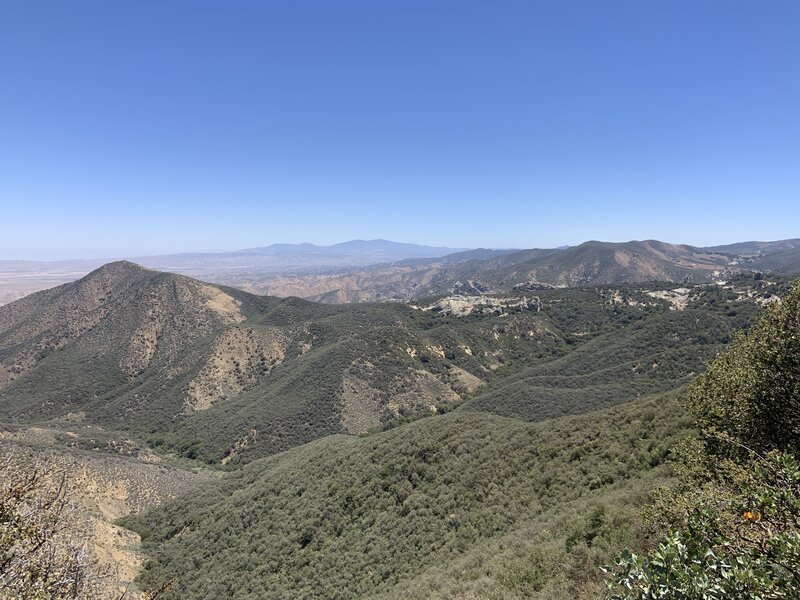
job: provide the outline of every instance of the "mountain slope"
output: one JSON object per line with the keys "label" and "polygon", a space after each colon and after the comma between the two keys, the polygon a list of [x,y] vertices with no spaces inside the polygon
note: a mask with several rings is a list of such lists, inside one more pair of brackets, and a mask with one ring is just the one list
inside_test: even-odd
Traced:
{"label": "mountain slope", "polygon": [[[142,579],[147,586],[178,574],[174,593],[166,598],[414,598],[465,597],[482,590],[481,598],[575,598],[598,582],[606,542],[631,543],[637,536],[623,519],[625,503],[614,492],[626,490],[630,501],[648,484],[638,477],[663,461],[673,440],[681,435],[686,424],[675,401],[663,398],[604,412],[540,424],[528,424],[484,414],[452,414],[420,421],[366,438],[331,437],[255,463],[203,490],[125,523],[140,533],[151,560]],[[577,572],[571,581],[556,579],[557,570],[540,572],[537,580],[515,580],[511,564],[534,575],[537,564],[530,564],[531,552],[546,543],[553,562],[562,560]],[[596,508],[613,497],[618,503],[608,524]],[[582,522],[594,511],[595,526],[581,532]],[[563,551],[579,545],[587,554]],[[524,543],[509,541],[524,532]]]}
{"label": "mountain slope", "polygon": [[[127,523],[142,533],[151,562],[142,582],[148,586],[180,574],[173,597],[316,597],[429,598],[488,597],[590,598],[596,587],[597,568],[620,546],[643,543],[633,516],[645,490],[663,477],[659,467],[673,438],[685,429],[684,413],[671,394],[724,345],[732,329],[748,325],[759,306],[782,294],[784,281],[742,275],[725,284],[588,286],[455,296],[418,301],[337,306],[259,296],[125,263],[113,263],[77,281],[0,308],[0,365],[6,374],[0,398],[1,437],[50,439],[59,452],[117,455],[207,474],[185,497]],[[491,257],[499,269],[516,267],[505,255]]]}
{"label": "mountain slope", "polygon": [[742,242],[730,244],[703,248],[704,250],[714,253],[720,253],[741,256],[765,256],[776,253],[781,252],[800,249],[800,239],[788,239],[784,240],[766,242],[756,241]]}
{"label": "mountain slope", "polygon": [[[186,455],[212,461],[231,460],[240,455],[258,456],[271,453],[333,433],[360,433],[400,414],[433,411],[443,404],[459,402],[481,379],[493,357],[471,357],[458,366],[445,359],[440,335],[455,345],[482,347],[488,325],[482,323],[459,332],[447,327],[431,329],[410,306],[327,307],[299,300],[266,298],[199,282],[183,276],[148,271],[130,263],[112,263],[73,283],[0,307],[0,419],[27,422],[68,416],[108,427],[135,431],[157,443],[165,443]],[[505,345],[519,354],[528,342],[518,339]],[[557,339],[543,339],[544,348],[559,344]]]}
{"label": "mountain slope", "polygon": [[672,312],[657,319],[643,319],[629,324],[620,329],[600,335],[565,356],[543,364],[530,366],[483,388],[477,396],[467,401],[459,410],[486,411],[505,416],[537,421],[569,414],[577,414],[626,402],[644,396],[676,388],[689,382],[694,375],[701,370],[704,363],[715,355],[730,338],[734,330],[746,324],[755,311],[747,305],[738,307],[736,317],[696,308]]}
{"label": "mountain slope", "polygon": [[[727,341],[732,331],[750,323],[759,306],[786,288],[744,276],[725,286],[590,288],[540,291],[539,310],[518,321],[510,308],[499,318],[486,317],[479,304],[458,319],[464,323],[491,320],[495,342],[523,337],[536,320],[565,341],[540,360],[500,362],[485,387],[450,414],[416,421],[362,438],[329,437],[249,465],[204,490],[124,522],[141,534],[150,560],[140,582],[149,586],[178,574],[175,597],[192,599],[213,596],[243,599],[266,597],[319,598],[469,598],[574,600],[598,597],[602,589],[600,568],[625,546],[637,552],[647,541],[638,513],[653,486],[669,482],[662,466],[675,442],[688,434],[689,417],[674,393],[652,393],[681,386]],[[471,354],[474,349],[453,348],[452,361]],[[454,319],[441,311],[430,319]]]}
{"label": "mountain slope", "polygon": [[[124,431],[189,458],[212,462],[248,461],[335,433],[364,433],[397,419],[445,411],[456,405],[530,419],[569,414],[626,401],[640,394],[671,389],[686,380],[683,368],[697,369],[698,361],[720,346],[729,328],[742,323],[774,286],[764,281],[742,281],[741,289],[699,286],[677,293],[659,286],[552,289],[496,296],[461,296],[418,306],[393,303],[329,306],[300,300],[262,297],[124,263],[112,263],[77,281],[0,308],[0,421],[31,423],[64,418]],[[674,296],[692,304],[685,312],[673,311]]]}
{"label": "mountain slope", "polygon": [[564,249],[535,249],[506,252],[490,257],[481,256],[473,257],[468,253],[424,263],[416,263],[403,269],[398,264],[391,268],[376,268],[339,275],[340,288],[335,286],[336,275],[328,276],[327,291],[316,295],[304,293],[299,280],[317,283],[326,276],[310,275],[295,279],[295,292],[325,302],[335,302],[383,299],[405,300],[419,297],[457,292],[465,287],[483,292],[502,292],[514,289],[538,289],[544,286],[570,287],[585,285],[617,285],[628,283],[667,281],[679,283],[694,282],[708,282],[741,271],[730,256],[684,245],[677,245],[650,240],[622,243],[612,243],[592,241]]}
{"label": "mountain slope", "polygon": [[3,366],[0,370],[0,386],[6,385],[18,375],[33,367],[39,359],[47,353],[60,348],[83,333],[89,331],[108,315],[110,306],[124,299],[126,293],[151,275],[145,270],[131,263],[121,262],[104,266],[97,270],[91,278],[84,279],[75,284],[68,284],[31,295],[0,309],[0,358]]}
{"label": "mountain slope", "polygon": [[792,276],[800,274],[800,246],[786,249],[753,258],[752,262],[748,266],[770,272],[774,272]]}
{"label": "mountain slope", "polygon": [[543,256],[516,262],[503,278],[538,281],[555,285],[606,284],[632,283],[650,281],[709,281],[726,262],[723,257],[705,252],[690,246],[669,244],[653,240],[616,243],[592,241]]}

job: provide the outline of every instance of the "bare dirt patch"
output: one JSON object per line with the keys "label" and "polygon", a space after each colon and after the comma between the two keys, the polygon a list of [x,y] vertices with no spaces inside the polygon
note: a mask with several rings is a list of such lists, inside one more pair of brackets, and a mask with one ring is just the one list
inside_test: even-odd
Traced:
{"label": "bare dirt patch", "polygon": [[206,285],[201,285],[199,290],[205,298],[205,303],[208,308],[215,312],[225,320],[230,322],[239,323],[246,319],[240,309],[241,303],[229,295],[215,287]]}
{"label": "bare dirt patch", "polygon": [[649,296],[669,302],[671,310],[683,310],[688,306],[691,290],[687,288],[677,288],[673,290],[661,291],[646,291],[645,293]]}
{"label": "bare dirt patch", "polygon": [[[3,430],[0,439],[0,479],[6,482],[14,470],[25,472],[40,471],[51,484],[65,478],[67,497],[73,507],[65,534],[78,544],[86,544],[97,564],[98,571],[105,574],[101,582],[103,590],[99,600],[117,598],[131,584],[141,568],[144,560],[138,550],[139,536],[112,523],[118,518],[154,507],[202,481],[203,476],[150,463],[143,463],[136,460],[105,455],[95,456],[88,452],[67,450],[39,445],[49,442],[51,433],[34,427],[29,436],[20,431],[10,432]],[[131,587],[126,598],[138,598],[139,594]]]}
{"label": "bare dirt patch", "polygon": [[449,372],[455,379],[468,393],[472,393],[481,386],[485,384],[484,380],[476,376],[457,366],[452,366],[449,371]]}
{"label": "bare dirt patch", "polygon": [[283,361],[289,341],[286,335],[277,329],[254,330],[246,328],[234,327],[226,331],[216,340],[211,355],[199,373],[189,384],[184,405],[185,412],[205,410],[209,408],[215,403],[234,396],[258,383],[260,379],[267,376],[272,368]]}

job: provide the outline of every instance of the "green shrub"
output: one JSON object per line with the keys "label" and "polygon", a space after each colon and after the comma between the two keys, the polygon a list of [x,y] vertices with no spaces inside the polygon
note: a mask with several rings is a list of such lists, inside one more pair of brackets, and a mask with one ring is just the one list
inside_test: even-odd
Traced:
{"label": "green shrub", "polygon": [[668,507],[672,528],[655,550],[641,557],[626,551],[609,570],[609,597],[622,600],[666,599],[687,600],[739,598],[779,599],[800,597],[800,468],[796,456],[800,441],[800,281],[777,303],[770,304],[749,333],[736,336],[728,349],[709,364],[706,373],[698,378],[689,392],[689,404],[695,416],[702,444],[697,452],[687,454],[685,488],[668,499],[680,507],[675,511]]}

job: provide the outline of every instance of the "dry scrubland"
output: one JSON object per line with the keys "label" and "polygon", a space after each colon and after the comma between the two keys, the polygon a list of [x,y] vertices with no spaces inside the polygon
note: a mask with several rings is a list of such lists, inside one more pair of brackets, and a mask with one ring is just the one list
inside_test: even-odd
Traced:
{"label": "dry scrubland", "polygon": [[[140,573],[145,559],[140,550],[140,540],[137,534],[116,524],[117,519],[152,509],[184,492],[201,486],[209,477],[189,470],[166,467],[159,457],[118,436],[107,437],[105,444],[89,437],[81,441],[79,434],[49,428],[20,426],[0,429],[0,479],[5,482],[19,481],[21,473],[40,473],[43,490],[53,490],[63,483],[68,506],[61,524],[66,528],[58,537],[74,545],[89,550],[93,570],[98,576],[92,595],[105,598],[118,598]],[[128,597],[135,598],[140,595],[131,587]],[[87,448],[94,446],[92,450],[80,450],[81,442]]]}

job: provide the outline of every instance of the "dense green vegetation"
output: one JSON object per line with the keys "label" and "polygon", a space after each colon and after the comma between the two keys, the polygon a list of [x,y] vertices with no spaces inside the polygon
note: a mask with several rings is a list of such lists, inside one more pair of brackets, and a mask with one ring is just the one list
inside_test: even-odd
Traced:
{"label": "dense green vegetation", "polygon": [[[488,577],[498,594],[512,597],[532,585],[546,597],[565,597],[597,580],[599,565],[610,556],[604,536],[623,536],[625,542],[638,541],[633,525],[603,508],[619,489],[630,489],[629,482],[663,463],[674,440],[682,436],[687,424],[682,411],[671,397],[659,397],[598,413],[534,425],[484,414],[452,413],[361,438],[331,437],[251,464],[210,487],[125,523],[142,533],[144,546],[153,559],[147,566],[142,583],[149,585],[178,574],[175,598],[248,598],[281,597],[310,598],[399,597],[431,598],[431,587],[413,585],[417,577],[438,579],[443,593],[453,582],[447,569],[462,560],[474,581],[459,579],[459,587],[484,586]],[[542,566],[526,564],[535,544],[505,550],[505,561],[495,561],[496,542],[530,527],[542,543],[545,537],[582,574],[577,580],[565,581],[560,567],[535,573]],[[557,529],[538,529],[546,522]]]}
{"label": "dense green vegetation", "polygon": [[[550,321],[561,331],[569,351],[548,361],[523,366],[507,376],[495,378],[478,395],[463,406],[463,410],[480,410],[528,420],[539,420],[601,408],[684,385],[727,343],[735,330],[746,327],[759,308],[751,301],[744,300],[733,291],[711,286],[701,288],[683,311],[669,311],[640,290],[624,290],[625,304],[620,302],[609,304],[619,292],[616,288],[586,288],[565,293],[561,291],[542,292]],[[654,285],[649,291],[659,291]]]}
{"label": "dense green vegetation", "polygon": [[798,422],[800,395],[800,281],[780,301],[768,307],[748,335],[740,335],[692,385],[688,399],[700,433],[699,443],[685,454],[683,485],[661,502],[668,532],[655,550],[640,557],[627,551],[619,559],[609,581],[617,599],[629,600],[664,598],[677,600],[739,598],[783,599],[800,597],[800,428]]}
{"label": "dense green vegetation", "polygon": [[[746,326],[757,308],[734,291],[712,287],[691,298],[685,311],[670,311],[633,291],[624,303],[597,302],[618,291],[601,289],[542,294],[549,326],[562,332],[548,357],[512,361],[496,370],[481,394],[455,411],[433,419],[418,420],[363,438],[330,437],[273,457],[256,461],[218,481],[217,485],[125,523],[143,535],[145,549],[151,557],[140,584],[151,585],[177,575],[176,597],[427,598],[485,597],[490,598],[591,598],[601,591],[600,568],[622,547],[645,548],[650,541],[639,511],[654,485],[667,483],[668,471],[662,467],[678,439],[690,444],[690,419],[677,395],[640,396],[681,385],[702,369],[702,361],[724,346],[737,326]],[[552,413],[528,413],[534,402],[516,401],[505,387],[517,384],[551,401]],[[494,333],[515,335],[513,314]],[[534,423],[490,415],[522,406],[511,415]],[[464,327],[485,322],[480,316],[463,319]],[[432,336],[445,324],[427,323]],[[584,414],[552,419],[572,411]],[[607,396],[600,393],[603,385],[610,386]]]}

